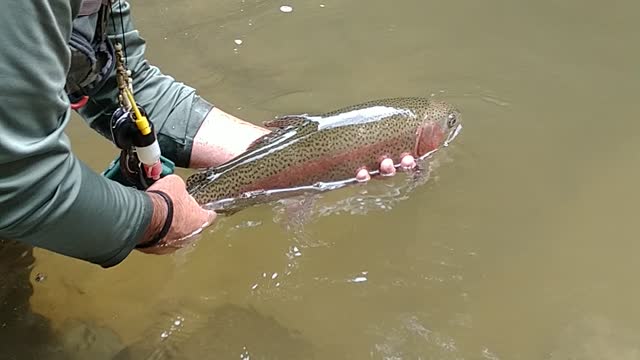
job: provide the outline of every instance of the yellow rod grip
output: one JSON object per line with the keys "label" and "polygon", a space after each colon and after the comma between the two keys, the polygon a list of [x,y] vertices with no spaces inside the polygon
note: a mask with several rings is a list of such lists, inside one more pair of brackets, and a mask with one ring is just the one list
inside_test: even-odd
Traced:
{"label": "yellow rod grip", "polygon": [[135,122],[139,130],[141,131],[142,135],[146,135],[150,133],[151,129],[149,124],[147,118],[142,115],[139,110],[131,93],[127,87],[124,87],[125,92],[128,99],[136,116]]}

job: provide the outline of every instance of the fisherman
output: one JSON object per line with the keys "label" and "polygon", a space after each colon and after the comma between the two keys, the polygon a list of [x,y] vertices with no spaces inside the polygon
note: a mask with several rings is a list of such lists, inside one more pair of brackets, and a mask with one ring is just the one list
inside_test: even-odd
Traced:
{"label": "fisherman", "polygon": [[[164,74],[145,59],[145,42],[132,23],[130,5],[124,0],[22,0],[6,2],[0,16],[0,78],[0,239],[11,239],[108,268],[119,264],[135,249],[148,253],[165,254],[184,246],[195,234],[214,222],[216,213],[202,209],[187,192],[181,178],[172,174],[172,167],[199,168],[218,165],[241,153],[254,140],[269,131],[224,112],[198,95],[194,89]],[[158,144],[164,162],[140,168],[142,179],[152,179],[149,187],[132,186],[125,178],[102,176],[94,172],[74,155],[64,130],[68,123],[73,109],[96,131],[118,145],[118,140],[112,131],[114,117],[148,118],[152,131],[148,133]],[[116,65],[116,45],[122,45],[125,65],[130,72],[133,103],[138,106],[129,113],[118,113],[121,106],[123,88],[119,87]],[[381,171],[387,175],[395,172],[393,165],[383,161]],[[118,169],[127,168],[131,157],[119,157]],[[366,172],[357,175],[366,180]]]}

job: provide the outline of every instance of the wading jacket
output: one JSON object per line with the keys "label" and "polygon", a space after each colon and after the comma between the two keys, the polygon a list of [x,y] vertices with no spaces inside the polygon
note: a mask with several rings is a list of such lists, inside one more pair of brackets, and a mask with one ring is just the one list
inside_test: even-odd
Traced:
{"label": "wading jacket", "polygon": [[124,0],[115,0],[112,6],[100,4],[102,0],[22,0],[4,2],[0,17],[0,151],[0,238],[19,241],[106,267],[117,265],[131,252],[149,223],[152,211],[151,203],[144,193],[121,185],[94,172],[73,154],[69,138],[64,133],[71,114],[70,104],[87,94],[90,100],[77,112],[92,128],[110,140],[109,120],[117,105],[117,89],[110,40],[125,38],[128,67],[132,71],[136,101],[145,108],[156,128],[163,155],[182,167],[188,166],[194,134],[212,106],[198,96],[192,88],[176,81],[148,63],[144,58],[145,42],[132,24],[129,4]]}

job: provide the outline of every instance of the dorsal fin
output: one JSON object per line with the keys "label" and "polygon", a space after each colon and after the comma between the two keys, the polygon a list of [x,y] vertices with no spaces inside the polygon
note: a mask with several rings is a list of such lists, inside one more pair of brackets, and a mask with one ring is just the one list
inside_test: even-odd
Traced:
{"label": "dorsal fin", "polygon": [[274,139],[278,137],[280,134],[284,132],[284,129],[277,129],[273,131],[262,136],[261,136],[255,140],[247,147],[245,151],[253,150],[256,149],[261,146],[265,145],[269,143]]}
{"label": "dorsal fin", "polygon": [[313,121],[313,120],[305,114],[303,115],[287,115],[263,122],[264,126],[274,130],[262,136],[253,141],[247,148],[245,151],[253,150],[261,146],[266,145],[291,129],[301,127]]}
{"label": "dorsal fin", "polygon": [[287,115],[278,117],[274,119],[263,122],[263,126],[271,128],[278,128],[283,129],[289,127],[298,127],[308,122],[313,120],[309,115],[305,114],[301,114],[299,115]]}

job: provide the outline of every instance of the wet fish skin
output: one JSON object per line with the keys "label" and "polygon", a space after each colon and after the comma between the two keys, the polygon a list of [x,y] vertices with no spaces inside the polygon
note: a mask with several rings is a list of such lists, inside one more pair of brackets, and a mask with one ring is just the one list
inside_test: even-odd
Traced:
{"label": "wet fish skin", "polygon": [[460,124],[460,111],[446,102],[420,97],[380,99],[346,107],[319,115],[289,115],[264,123],[268,127],[276,127],[274,131],[258,139],[243,153],[223,164],[191,175],[187,180],[187,190],[199,204],[204,205],[223,199],[234,198],[248,191],[290,188],[322,182],[345,181],[354,178],[357,170],[364,166],[374,175],[382,159],[389,156],[397,165],[404,155],[410,154],[417,158],[439,148]]}

